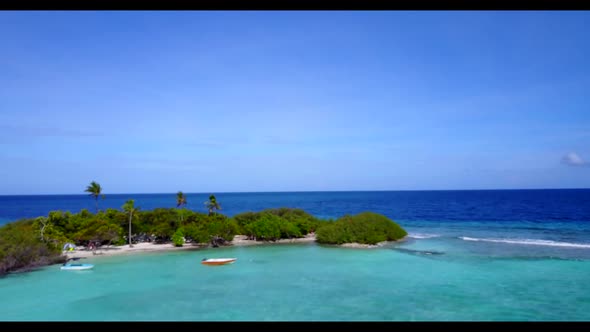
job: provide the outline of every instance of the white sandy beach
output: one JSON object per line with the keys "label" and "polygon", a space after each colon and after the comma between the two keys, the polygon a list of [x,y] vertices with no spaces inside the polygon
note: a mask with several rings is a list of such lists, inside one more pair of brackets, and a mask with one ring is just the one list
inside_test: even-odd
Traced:
{"label": "white sandy beach", "polygon": [[[166,244],[143,243],[133,244],[133,248],[128,245],[118,246],[103,246],[94,251],[80,249],[64,252],[67,258],[82,258],[106,256],[147,252],[176,251],[181,250],[197,250],[207,246],[202,244],[196,245],[189,243],[181,247],[177,247],[170,243]],[[283,239],[275,241],[263,241],[247,240],[247,236],[243,235],[236,235],[230,245],[231,246],[245,246],[271,244],[302,243],[311,243],[315,242],[315,235],[313,234],[302,238],[288,239]]]}
{"label": "white sandy beach", "polygon": [[266,244],[275,244],[298,243],[308,243],[315,242],[316,240],[315,234],[309,234],[302,238],[286,239],[282,239],[275,241],[263,241],[247,240],[247,236],[243,235],[236,235],[232,241],[232,245],[237,246],[261,245]]}
{"label": "white sandy beach", "polygon": [[[129,247],[128,245],[118,246],[102,246],[94,252],[83,248],[70,252],[64,252],[67,258],[83,258],[107,256],[148,252],[176,251],[181,250],[197,250],[208,246],[204,244],[194,244],[188,243],[181,247],[177,247],[170,243],[165,244],[143,243],[139,243]],[[229,246],[246,246],[276,244],[303,243],[313,243],[317,240],[315,234],[309,234],[302,238],[284,239],[273,241],[262,241],[248,240],[246,235],[236,235]],[[379,248],[392,242],[390,241],[385,241],[373,245],[354,243],[347,243],[337,246],[348,248]],[[404,241],[407,238],[403,238],[396,242]]]}

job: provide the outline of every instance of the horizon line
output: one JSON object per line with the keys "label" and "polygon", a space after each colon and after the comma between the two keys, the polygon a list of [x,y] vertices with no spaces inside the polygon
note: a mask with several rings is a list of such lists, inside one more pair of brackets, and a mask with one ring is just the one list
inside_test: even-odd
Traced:
{"label": "horizon line", "polygon": [[[182,192],[185,194],[202,194],[206,195],[217,194],[247,194],[298,193],[337,193],[360,192],[419,192],[442,191],[503,191],[548,190],[589,190],[590,188],[509,188],[505,189],[402,189],[394,190],[390,189],[372,190],[312,190],[262,191],[234,191],[212,192]],[[87,196],[90,194],[84,193],[65,193],[63,194],[0,194],[0,197],[7,196]],[[175,195],[178,191],[176,192],[160,192],[128,193],[122,192],[104,193],[104,195],[162,195],[168,194]]]}

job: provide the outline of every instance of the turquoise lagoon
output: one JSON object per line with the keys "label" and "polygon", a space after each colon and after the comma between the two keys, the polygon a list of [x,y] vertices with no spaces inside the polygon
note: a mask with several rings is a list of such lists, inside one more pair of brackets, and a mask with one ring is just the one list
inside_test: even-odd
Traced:
{"label": "turquoise lagoon", "polygon": [[[569,259],[545,257],[515,257],[509,253],[497,256],[470,248],[471,242],[453,238],[418,238],[378,249],[356,249],[307,244],[287,244],[218,248],[91,258],[85,261],[96,265],[92,271],[61,271],[58,264],[29,273],[16,274],[0,279],[0,319],[4,321],[308,321],[447,321],[482,320],[487,321],[590,320],[590,261],[583,259]],[[199,264],[204,257],[238,257],[235,264],[215,267]]]}

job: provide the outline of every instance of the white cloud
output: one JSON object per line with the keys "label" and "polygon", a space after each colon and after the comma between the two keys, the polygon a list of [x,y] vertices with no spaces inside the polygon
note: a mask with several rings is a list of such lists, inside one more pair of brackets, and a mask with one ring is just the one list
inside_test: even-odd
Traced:
{"label": "white cloud", "polygon": [[585,161],[577,154],[573,152],[568,153],[562,157],[561,162],[564,164],[571,166],[590,166],[590,163],[589,163]]}

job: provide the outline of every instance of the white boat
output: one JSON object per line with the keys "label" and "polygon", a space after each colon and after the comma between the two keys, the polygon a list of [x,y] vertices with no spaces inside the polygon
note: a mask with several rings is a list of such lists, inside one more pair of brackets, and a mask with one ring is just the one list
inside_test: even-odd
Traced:
{"label": "white boat", "polygon": [[202,264],[207,265],[221,265],[230,264],[234,263],[237,259],[238,258],[209,258],[211,259],[204,258],[201,262]]}
{"label": "white boat", "polygon": [[77,263],[67,263],[61,266],[61,270],[86,270],[91,269],[95,266],[93,264]]}
{"label": "white boat", "polygon": [[74,257],[72,258],[68,258],[68,259],[61,267],[62,270],[89,270],[94,267],[94,265],[85,263],[70,263],[70,261],[74,261],[76,262],[84,258],[80,257]]}

